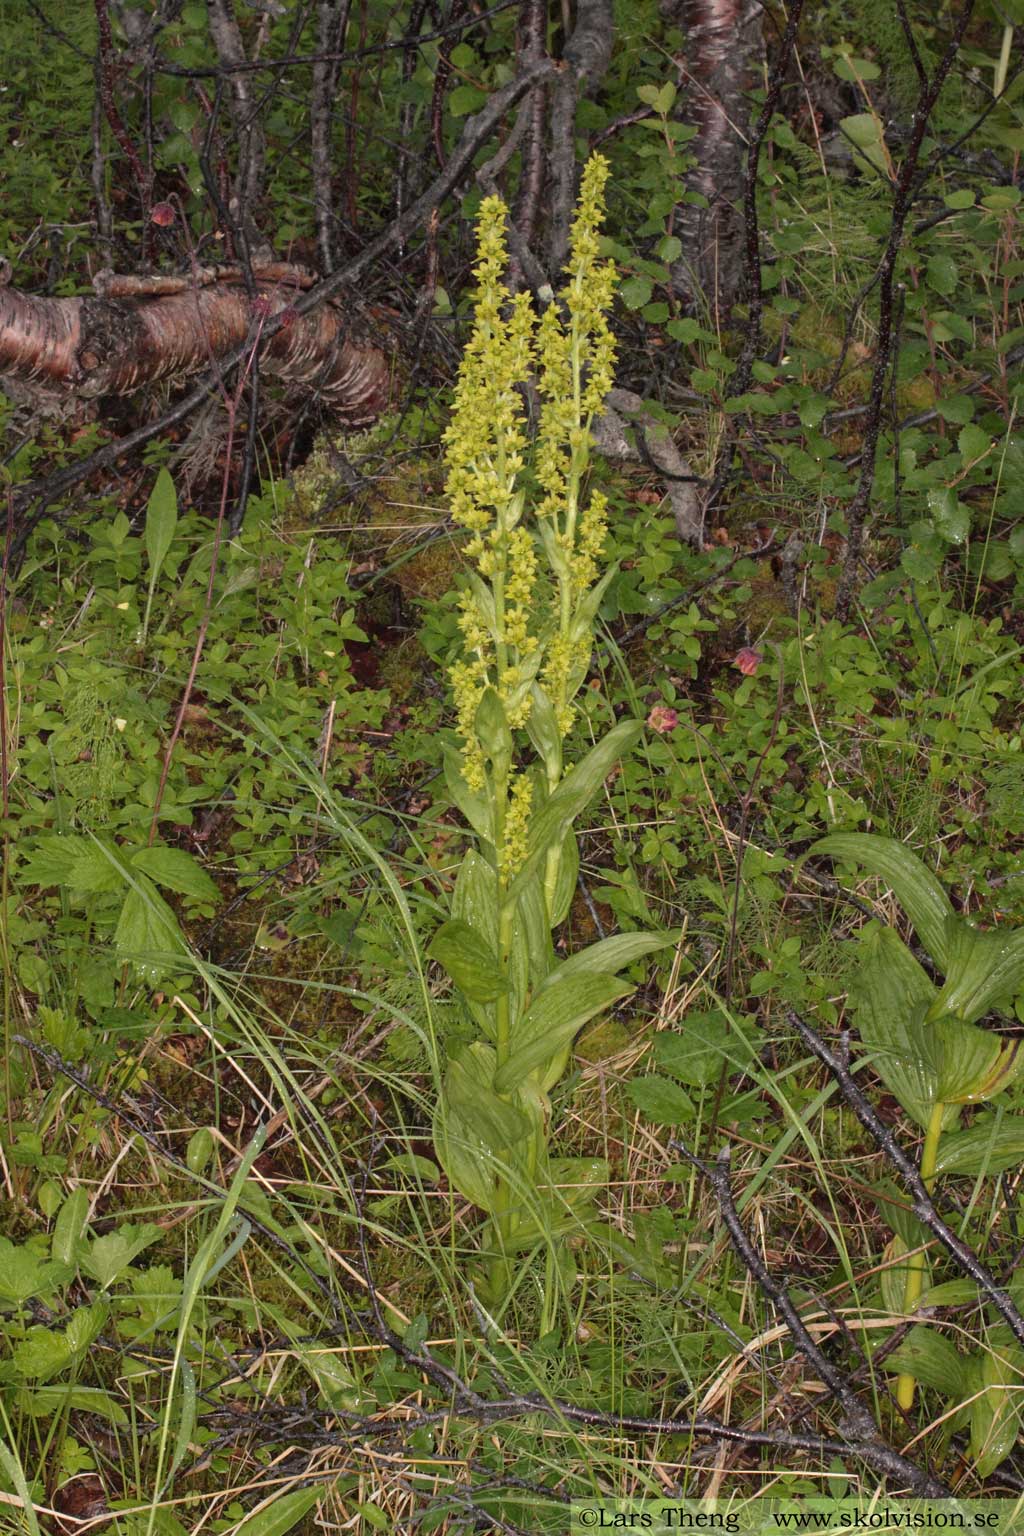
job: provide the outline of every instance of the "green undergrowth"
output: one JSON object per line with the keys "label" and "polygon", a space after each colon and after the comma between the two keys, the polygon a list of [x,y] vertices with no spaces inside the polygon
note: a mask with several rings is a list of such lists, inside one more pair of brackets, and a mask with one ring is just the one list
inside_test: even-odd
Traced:
{"label": "green undergrowth", "polygon": [[[345,644],[363,645],[363,608],[380,601],[342,579],[366,554],[366,538],[297,526],[283,486],[268,487],[223,561],[196,689],[170,773],[154,846],[189,863],[139,863],[208,570],[211,524],[182,508],[155,585],[148,634],[139,634],[150,576],[144,520],[89,521],[74,539],[44,528],[14,598],[9,644],[17,736],[6,918],[8,1031],[63,1059],[12,1048],[3,1147],[9,1182],[0,1399],[25,1483],[43,1504],[92,1474],[124,1489],[122,1532],[157,1531],[232,1530],[253,1499],[231,1500],[240,1460],[277,1501],[305,1494],[270,1475],[276,1413],[301,1411],[310,1424],[385,1411],[424,1383],[414,1361],[422,1344],[479,1391],[537,1392],[604,1412],[652,1416],[755,1408],[789,1351],[714,1215],[707,1188],[669,1141],[695,1148],[732,1140],[738,1210],[771,1234],[771,1252],[802,1254],[796,1297],[809,1318],[839,1317],[872,1348],[890,1303],[878,1278],[880,1157],[785,1023],[786,1007],[837,1025],[854,962],[843,939],[864,921],[799,861],[814,838],[835,831],[882,831],[922,850],[982,924],[1020,920],[1020,851],[1011,829],[1022,751],[1015,700],[1019,650],[1000,613],[965,612],[957,580],[890,583],[853,633],[828,617],[829,569],[811,570],[795,617],[766,563],[744,558],[690,600],[656,613],[738,551],[680,555],[661,512],[612,479],[619,503],[611,538],[622,568],[602,604],[602,636],[576,728],[579,751],[625,710],[649,722],[643,747],[611,777],[581,839],[581,887],[558,942],[570,951],[606,932],[681,925],[684,939],[664,965],[634,965],[635,999],[585,1034],[552,1103],[553,1136],[560,1155],[608,1160],[600,1214],[560,1253],[554,1327],[542,1242],[499,1317],[480,1310],[467,1286],[475,1219],[445,1185],[430,1143],[430,1110],[443,1057],[471,1031],[423,954],[466,843],[437,771],[439,703],[402,701],[356,683]],[[649,1445],[608,1440],[598,1460],[558,1416],[507,1423],[493,1441],[468,1424],[455,1437],[475,1471],[590,1494],[622,1481],[655,1491]],[[367,1521],[396,1519],[408,1489],[443,1521],[454,1510],[437,1481],[449,1443],[427,1425],[406,1442],[419,1470],[367,1486],[337,1449],[316,1486],[321,1506]],[[145,870],[176,876],[165,893],[181,947],[123,933],[123,909]],[[394,641],[430,668],[453,644],[449,604],[407,591],[416,625]],[[967,1230],[995,1263],[1004,1240],[993,1196],[967,1177]],[[558,1505],[505,1489],[494,1507],[538,1530],[560,1528]],[[371,1345],[350,1311],[367,1312],[367,1278],[401,1349]],[[666,1440],[658,1453],[686,1488],[700,1488],[690,1447]],[[948,1313],[953,1331],[984,1328],[976,1297],[954,1295]],[[914,1361],[927,1403],[939,1408],[943,1377]],[[763,1376],[737,1352],[764,1335]],[[280,1115],[264,1148],[257,1121]]]}

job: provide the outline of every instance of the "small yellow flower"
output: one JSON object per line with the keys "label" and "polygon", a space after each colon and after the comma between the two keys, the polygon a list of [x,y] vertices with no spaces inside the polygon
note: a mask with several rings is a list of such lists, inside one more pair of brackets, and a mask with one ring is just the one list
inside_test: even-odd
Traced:
{"label": "small yellow flower", "polygon": [[528,854],[528,829],[533,790],[533,783],[528,773],[523,772],[516,776],[512,784],[499,859],[499,871],[504,881],[508,882],[523,864]]}

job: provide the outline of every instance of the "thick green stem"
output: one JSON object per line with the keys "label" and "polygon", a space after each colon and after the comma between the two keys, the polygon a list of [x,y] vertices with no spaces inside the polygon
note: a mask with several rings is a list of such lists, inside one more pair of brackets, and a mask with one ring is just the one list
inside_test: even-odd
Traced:
{"label": "thick green stem", "polygon": [[[926,1132],[920,1171],[926,1189],[931,1192],[934,1182],[938,1150],[941,1137],[945,1103],[938,1102],[934,1105]],[[908,1261],[903,1304],[904,1313],[911,1314],[916,1308],[922,1292],[925,1267],[925,1256],[922,1251],[912,1255]],[[910,1373],[904,1373],[898,1376],[896,1394],[898,1405],[905,1411],[909,1411],[913,1405],[916,1384],[915,1377]]]}
{"label": "thick green stem", "polygon": [[[505,1299],[510,1287],[509,1243],[511,1235],[511,1190],[507,1179],[499,1172],[496,1180],[493,1222],[497,1250],[490,1268],[490,1290],[493,1300]],[[500,1070],[510,1056],[510,1000],[507,992],[495,1001],[495,1036],[496,1070]],[[508,975],[511,954],[514,908],[504,900],[505,890],[499,886],[499,962],[504,975]]]}

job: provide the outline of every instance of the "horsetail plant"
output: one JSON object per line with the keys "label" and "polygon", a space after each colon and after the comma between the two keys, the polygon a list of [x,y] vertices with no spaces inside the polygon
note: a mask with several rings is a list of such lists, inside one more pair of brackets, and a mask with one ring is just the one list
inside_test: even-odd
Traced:
{"label": "horsetail plant", "polygon": [[[978,1025],[991,1010],[1006,1010],[1024,986],[1024,929],[1009,933],[981,930],[956,913],[945,890],[932,871],[903,844],[877,835],[853,833],[832,835],[816,843],[810,851],[859,865],[886,881],[909,917],[921,946],[944,981],[939,987],[891,928],[871,933],[850,995],[859,1031],[883,1082],[925,1132],[919,1173],[929,1192],[942,1172],[981,1173],[1017,1165],[1024,1151],[1024,1118],[1017,1116],[954,1134],[963,1106],[989,1102],[1018,1079],[1024,1066],[1022,1042]],[[1013,1364],[1011,1383],[992,1380],[993,1362],[1014,1355],[1014,1347],[960,1362],[971,1407],[971,1440],[980,1470],[991,1470],[1002,1458],[1001,1443],[1015,1438],[1017,1413],[1007,1386],[1019,1391],[1020,1361]],[[920,1303],[928,1266],[921,1231],[908,1229],[894,1237],[886,1257],[903,1262],[902,1311],[911,1315]],[[906,1411],[914,1404],[915,1374],[904,1368],[897,1380],[897,1402]]]}
{"label": "horsetail plant", "polygon": [[[619,722],[571,768],[565,761],[565,744],[574,719],[574,700],[589,667],[597,610],[615,568],[600,569],[607,503],[598,490],[585,491],[592,450],[591,423],[611,386],[615,345],[606,318],[616,281],[613,265],[599,260],[598,237],[608,164],[595,155],[584,170],[565,287],[537,321],[528,294],[510,295],[504,284],[506,207],[497,196],[485,199],[479,211],[476,306],[445,438],[448,494],[453,519],[471,532],[466,551],[474,566],[460,600],[461,654],[450,671],[460,743],[444,747],[447,788],[475,834],[452,893],[450,917],[435,934],[430,951],[459,991],[477,1035],[447,1060],[434,1119],[435,1148],[451,1184],[490,1218],[486,1295],[494,1304],[506,1299],[512,1282],[511,1257],[548,1242],[547,1316],[554,1291],[552,1238],[585,1220],[595,1187],[608,1177],[600,1159],[552,1160],[548,1153],[549,1092],[565,1070],[574,1038],[585,1023],[634,989],[618,975],[623,967],[671,941],[663,932],[612,936],[556,965],[551,933],[568,915],[580,864],[573,823],[597,794],[616,761],[633,748],[643,728],[636,719]],[[536,443],[528,443],[522,387],[533,380],[541,404]]]}

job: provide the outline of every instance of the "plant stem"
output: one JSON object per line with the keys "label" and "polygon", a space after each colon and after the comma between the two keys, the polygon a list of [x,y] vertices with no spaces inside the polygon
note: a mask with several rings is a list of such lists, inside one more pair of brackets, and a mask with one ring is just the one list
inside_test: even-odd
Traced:
{"label": "plant stem", "polygon": [[[508,1182],[499,1171],[496,1181],[494,1217],[493,1221],[497,1252],[491,1264],[489,1274],[491,1294],[495,1301],[504,1299],[510,1287],[509,1240],[511,1236],[510,1191]],[[506,992],[495,1001],[495,1033],[496,1071],[501,1069],[510,1055],[510,1027],[509,996]],[[501,901],[499,921],[499,960],[503,973],[508,974],[512,940],[514,910],[507,902]]]}
{"label": "plant stem", "polygon": [[[929,1194],[933,1187],[945,1105],[941,1102],[935,1102],[926,1132],[920,1171],[921,1177]],[[912,1255],[908,1262],[904,1293],[903,1312],[909,1314],[914,1311],[922,1293],[925,1263],[924,1251]],[[896,1393],[897,1401],[901,1409],[908,1412],[913,1406],[916,1381],[912,1373],[903,1373],[898,1377]]]}

